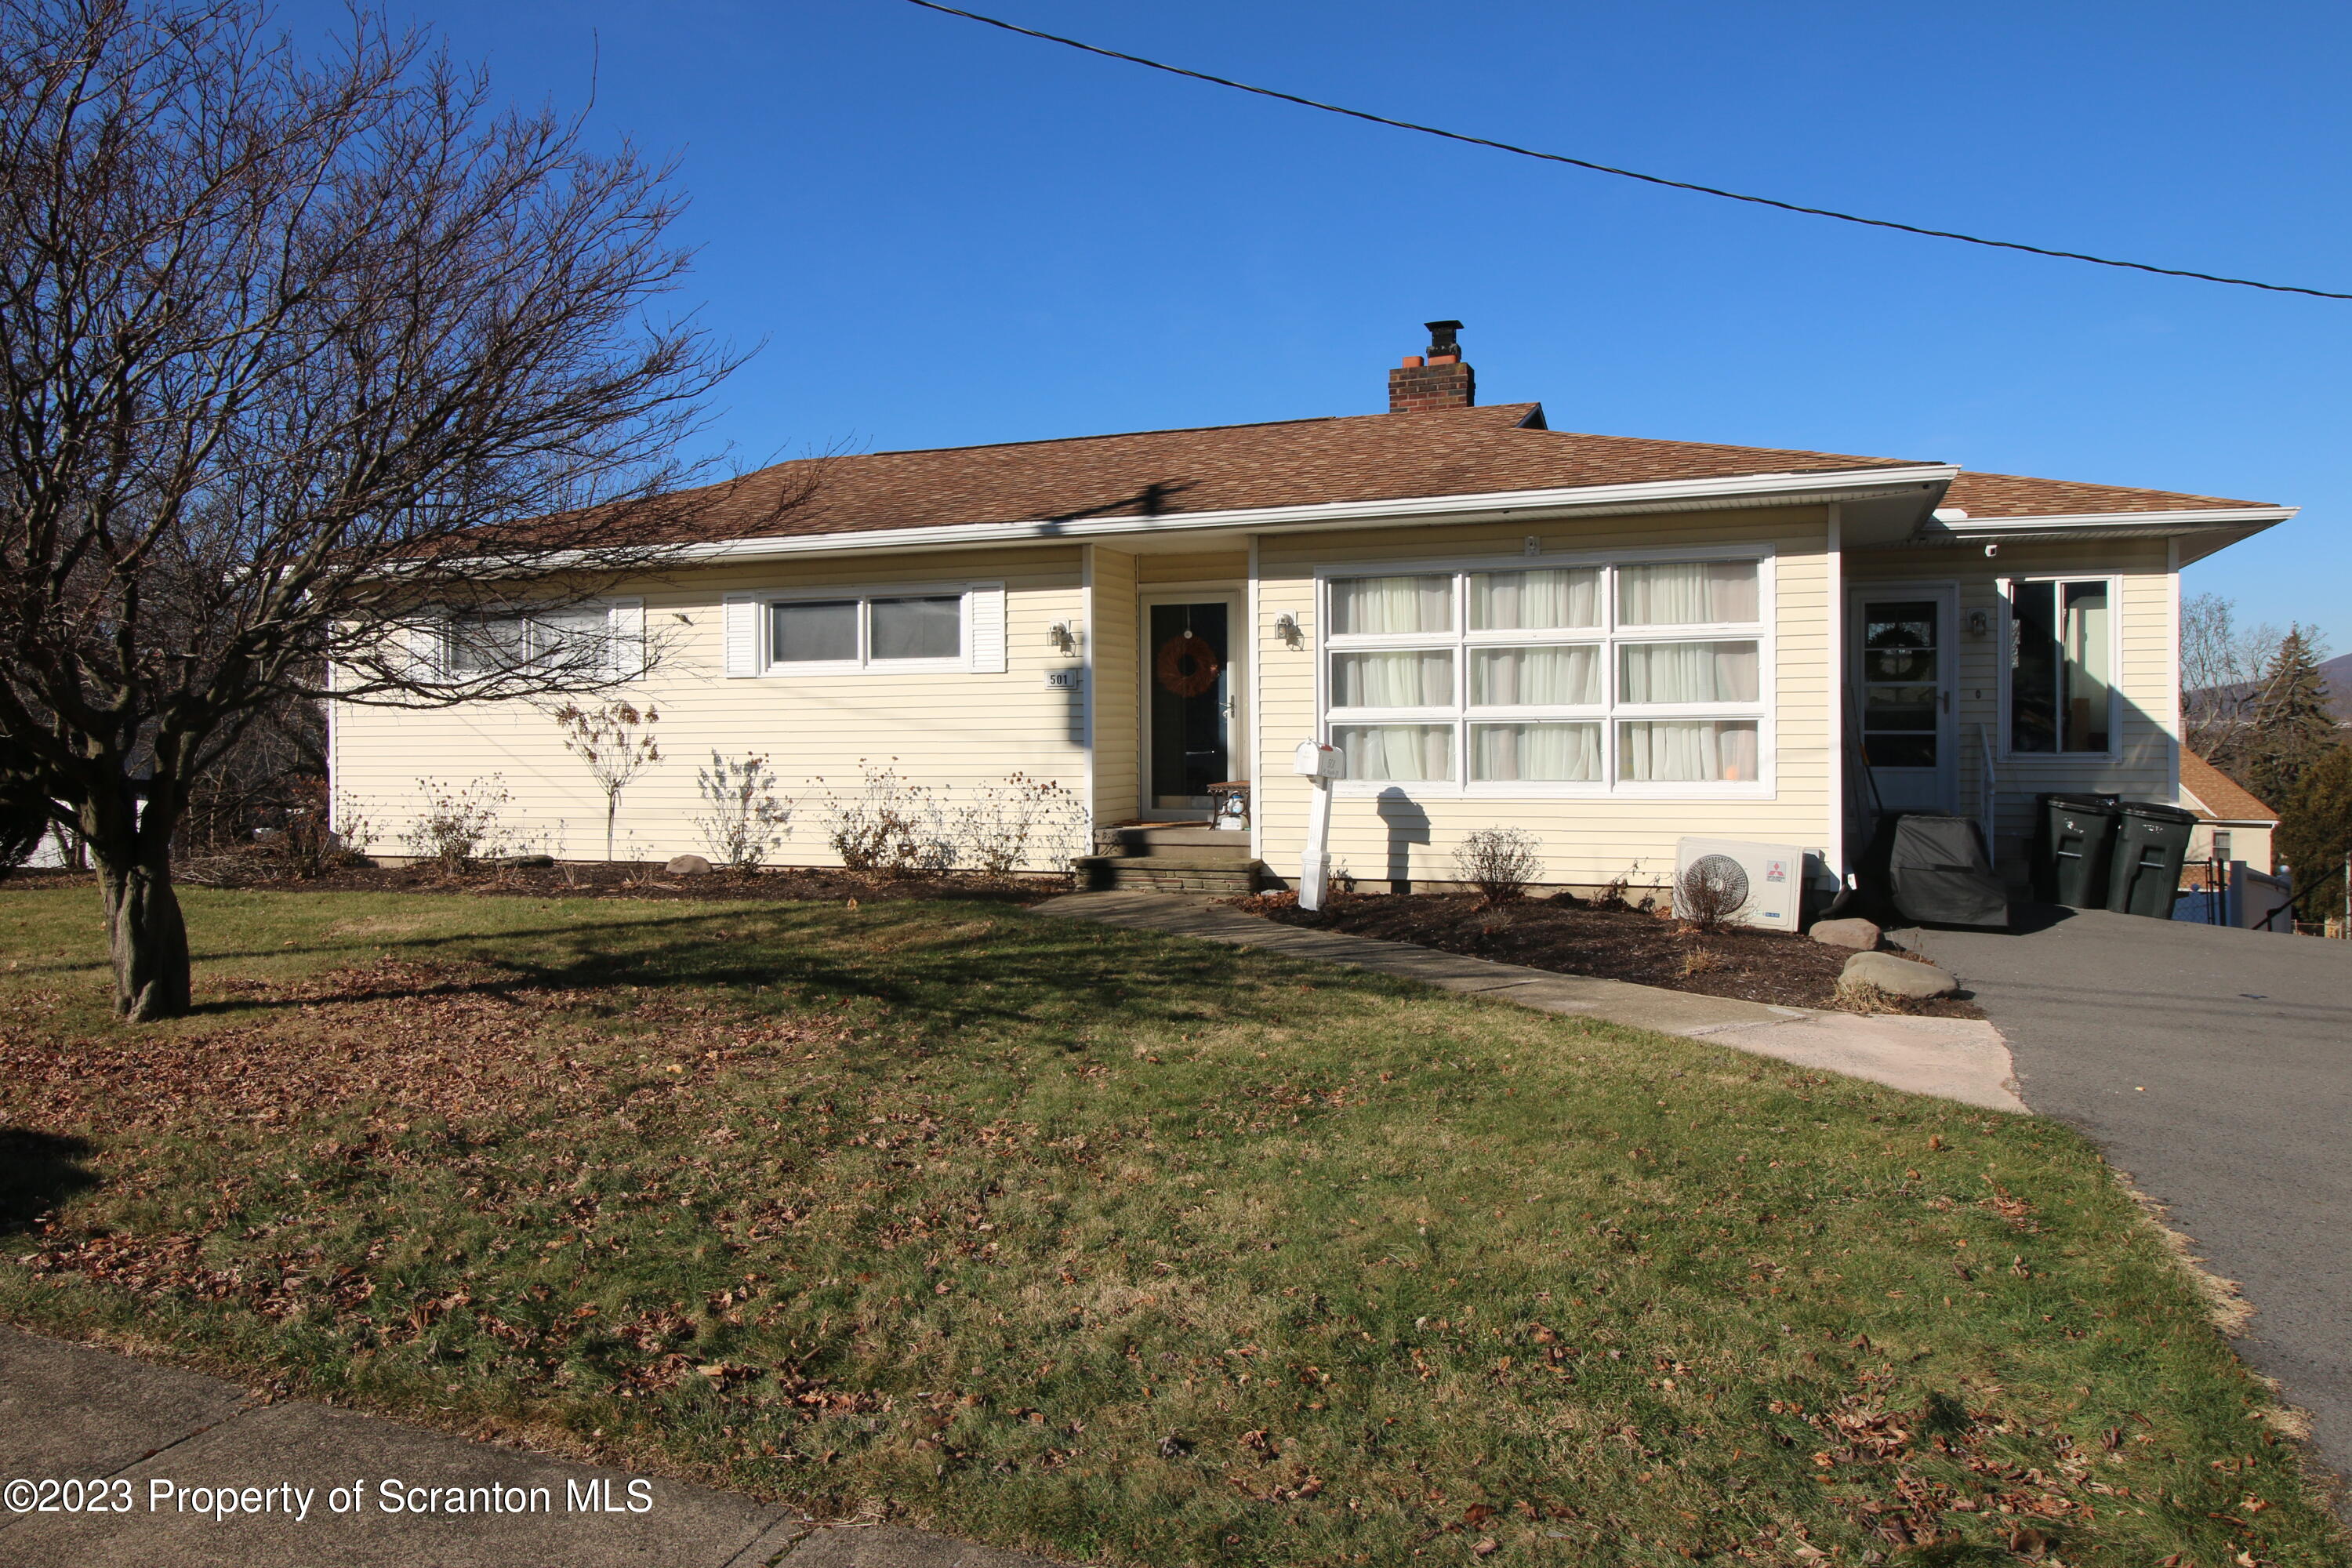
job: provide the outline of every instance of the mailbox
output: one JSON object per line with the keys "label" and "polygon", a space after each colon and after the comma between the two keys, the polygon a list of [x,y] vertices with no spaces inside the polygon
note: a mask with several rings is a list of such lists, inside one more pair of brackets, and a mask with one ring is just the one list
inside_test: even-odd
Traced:
{"label": "mailbox", "polygon": [[1310,741],[1301,742],[1296,749],[1294,758],[1294,772],[1299,775],[1322,781],[1340,780],[1346,777],[1345,756],[1338,748]]}

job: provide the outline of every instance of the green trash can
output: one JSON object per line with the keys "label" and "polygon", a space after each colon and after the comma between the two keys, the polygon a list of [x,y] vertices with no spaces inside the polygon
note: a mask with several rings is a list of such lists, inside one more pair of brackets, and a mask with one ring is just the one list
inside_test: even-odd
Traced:
{"label": "green trash can", "polygon": [[2158,803],[2126,801],[2119,805],[2106,907],[2112,911],[2170,920],[2191,834],[2199,819],[2193,812]]}
{"label": "green trash can", "polygon": [[2109,898],[2111,848],[2115,842],[2118,806],[2114,796],[2083,795],[2046,794],[2040,796],[2042,814],[2038,826],[2032,868],[2035,895],[2041,901],[2077,908],[2104,909]]}

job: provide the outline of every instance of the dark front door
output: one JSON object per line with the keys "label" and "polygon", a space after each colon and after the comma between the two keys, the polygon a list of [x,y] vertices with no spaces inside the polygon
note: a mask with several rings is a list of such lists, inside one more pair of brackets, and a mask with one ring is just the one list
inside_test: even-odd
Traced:
{"label": "dark front door", "polygon": [[1954,732],[1951,714],[1952,628],[1958,608],[1948,590],[1929,589],[1905,594],[1857,596],[1855,685],[1858,691],[1862,749],[1883,811],[1948,812],[1954,808]]}
{"label": "dark front door", "polygon": [[1214,804],[1208,786],[1230,779],[1229,720],[1233,710],[1229,645],[1229,607],[1223,602],[1150,605],[1148,613],[1147,675],[1150,695],[1149,798],[1153,808],[1205,811]]}

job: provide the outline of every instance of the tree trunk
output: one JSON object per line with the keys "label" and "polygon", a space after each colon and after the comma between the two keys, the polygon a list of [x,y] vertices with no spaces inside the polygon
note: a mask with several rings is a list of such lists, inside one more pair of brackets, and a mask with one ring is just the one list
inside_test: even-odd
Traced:
{"label": "tree trunk", "polygon": [[152,857],[142,854],[120,866],[100,860],[100,879],[110,933],[110,956],[115,983],[114,1006],[117,1016],[128,1022],[142,1023],[183,1016],[191,1005],[190,954],[183,915],[171,878],[167,847]]}

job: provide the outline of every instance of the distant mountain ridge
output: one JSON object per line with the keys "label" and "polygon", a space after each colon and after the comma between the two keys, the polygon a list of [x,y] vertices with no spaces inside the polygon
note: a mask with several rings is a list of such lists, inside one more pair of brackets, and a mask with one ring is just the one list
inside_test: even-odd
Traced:
{"label": "distant mountain ridge", "polygon": [[[2346,654],[2326,661],[2316,667],[2316,671],[2325,684],[2330,710],[2338,724],[2352,725],[2352,654]],[[2252,686],[2242,688],[2234,687],[2221,689],[2229,692],[2252,691]]]}
{"label": "distant mountain ridge", "polygon": [[2317,667],[2317,672],[2326,682],[2330,709],[2338,723],[2352,723],[2352,654],[2346,654],[2326,661]]}

